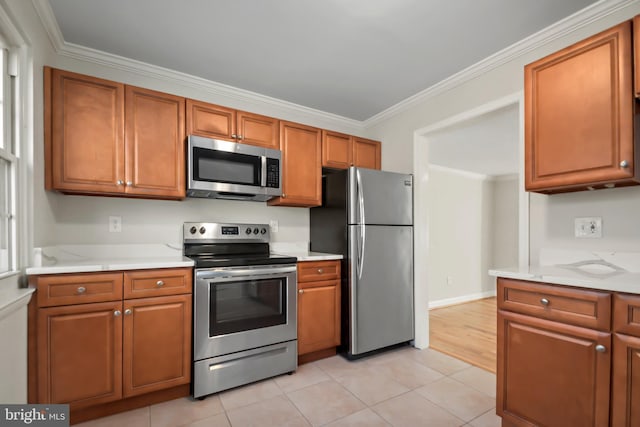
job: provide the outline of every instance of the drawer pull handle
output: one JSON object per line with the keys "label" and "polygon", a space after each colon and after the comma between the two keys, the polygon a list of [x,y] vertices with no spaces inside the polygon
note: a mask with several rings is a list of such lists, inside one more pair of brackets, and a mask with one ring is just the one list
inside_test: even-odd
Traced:
{"label": "drawer pull handle", "polygon": [[600,353],[602,353],[606,352],[606,347],[603,345],[596,345],[595,350]]}
{"label": "drawer pull handle", "polygon": [[86,288],[82,286],[81,286],[77,288],[77,292],[78,294],[82,294],[86,292]]}
{"label": "drawer pull handle", "polygon": [[304,292],[303,288],[302,290],[301,288],[298,292],[300,293],[298,294],[303,294]]}
{"label": "drawer pull handle", "polygon": [[548,306],[550,302],[548,299],[544,298],[543,297],[540,301],[540,303],[544,306]]}
{"label": "drawer pull handle", "polygon": [[115,317],[119,317],[121,315],[121,311],[119,310],[115,310],[113,314],[114,314]]}
{"label": "drawer pull handle", "polygon": [[322,273],[324,272],[322,268],[318,268],[317,272],[320,274],[324,274]]}
{"label": "drawer pull handle", "polygon": [[132,310],[130,309],[126,309],[124,313],[126,315],[130,315],[132,314]]}
{"label": "drawer pull handle", "polygon": [[162,287],[165,284],[164,281],[160,280],[159,279],[156,283],[156,284],[158,287]]}

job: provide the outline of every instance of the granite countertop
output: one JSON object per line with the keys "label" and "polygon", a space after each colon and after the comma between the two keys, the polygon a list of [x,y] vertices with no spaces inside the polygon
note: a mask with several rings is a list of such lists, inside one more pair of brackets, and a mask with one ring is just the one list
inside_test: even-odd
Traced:
{"label": "granite countertop", "polygon": [[271,254],[282,255],[297,257],[298,261],[312,261],[335,260],[339,260],[344,257],[340,254],[335,254],[311,251],[308,250],[309,246],[308,242],[275,242],[271,244]]}
{"label": "granite countertop", "polygon": [[52,247],[38,248],[34,249],[34,265],[26,269],[26,274],[31,275],[92,272],[145,269],[191,267],[195,264],[191,259],[182,256],[182,245],[158,244],[131,244],[129,245],[64,245]]}
{"label": "granite countertop", "polygon": [[640,294],[640,253],[618,252],[595,252],[546,249],[541,252],[540,265],[534,266],[499,268],[489,270],[490,275],[498,277],[541,282],[552,284],[564,285],[610,291]]}

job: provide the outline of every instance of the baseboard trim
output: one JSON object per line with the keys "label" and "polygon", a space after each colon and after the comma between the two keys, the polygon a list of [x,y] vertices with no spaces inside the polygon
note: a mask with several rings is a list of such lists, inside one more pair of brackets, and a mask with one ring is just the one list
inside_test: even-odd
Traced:
{"label": "baseboard trim", "polygon": [[428,307],[429,310],[472,301],[491,297],[496,296],[496,290],[494,290],[471,294],[450,298],[443,299],[429,302]]}

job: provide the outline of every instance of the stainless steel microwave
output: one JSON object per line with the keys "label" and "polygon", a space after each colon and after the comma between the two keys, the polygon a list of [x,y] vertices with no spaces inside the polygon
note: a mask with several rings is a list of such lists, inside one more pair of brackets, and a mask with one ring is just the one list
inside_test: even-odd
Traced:
{"label": "stainless steel microwave", "polygon": [[187,197],[214,198],[237,200],[263,201],[282,195],[281,184],[282,180],[281,157],[281,151],[232,142],[207,138],[192,135],[188,137],[187,169],[188,173],[187,184]]}

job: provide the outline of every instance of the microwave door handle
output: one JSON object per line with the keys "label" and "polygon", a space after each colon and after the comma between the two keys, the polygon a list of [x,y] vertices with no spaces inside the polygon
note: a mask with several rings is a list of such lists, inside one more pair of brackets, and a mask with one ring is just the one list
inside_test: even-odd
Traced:
{"label": "microwave door handle", "polygon": [[267,157],[265,156],[261,156],[261,181],[260,186],[264,188],[265,186],[266,188],[267,174]]}

